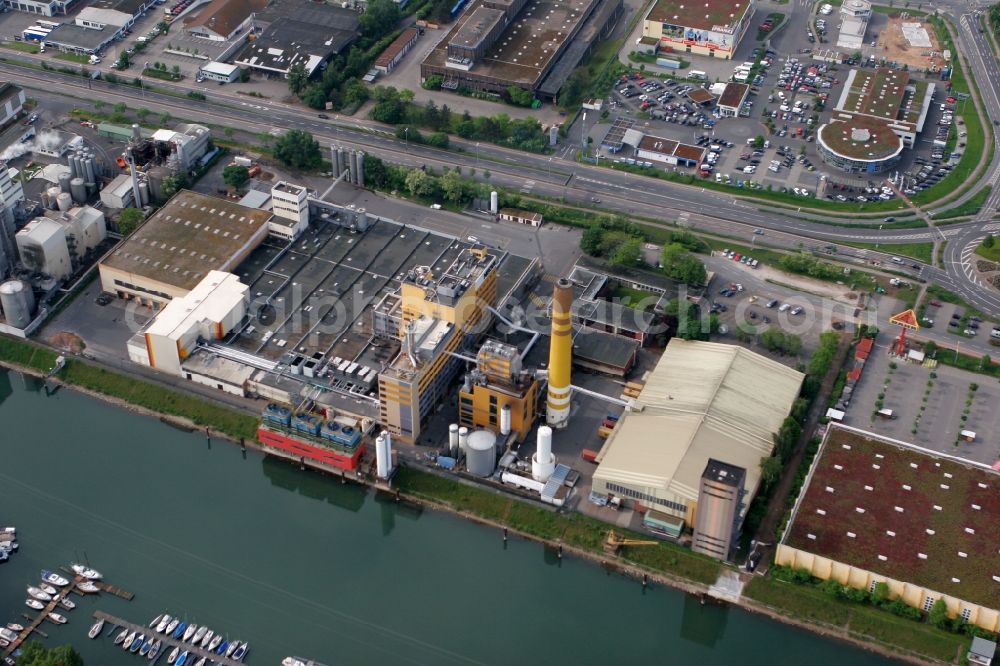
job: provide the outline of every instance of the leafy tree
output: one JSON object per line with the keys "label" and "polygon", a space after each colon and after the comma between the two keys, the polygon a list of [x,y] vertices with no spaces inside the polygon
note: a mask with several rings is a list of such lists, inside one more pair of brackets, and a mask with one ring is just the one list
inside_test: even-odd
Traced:
{"label": "leafy tree", "polygon": [[789,416],[785,418],[778,432],[773,437],[776,450],[778,456],[782,461],[787,461],[790,457],[801,434],[802,430],[800,424],[793,418]]}
{"label": "leafy tree", "polygon": [[798,335],[788,334],[785,339],[785,348],[784,353],[791,356],[796,356],[801,352],[802,346],[802,340]]}
{"label": "leafy tree", "polygon": [[238,188],[246,182],[249,178],[249,171],[247,167],[234,164],[225,167],[223,171],[223,179],[227,185],[234,189]]}
{"label": "leafy tree", "polygon": [[559,104],[563,107],[571,107],[576,105],[583,101],[583,98],[587,91],[590,80],[589,74],[586,67],[579,67],[572,72],[563,85],[559,92]]}
{"label": "leafy tree", "polygon": [[164,199],[169,199],[179,191],[185,188],[189,185],[189,180],[186,173],[182,172],[164,178],[162,182],[161,193]]}
{"label": "leafy tree", "polygon": [[776,482],[780,478],[783,468],[781,460],[777,457],[773,456],[769,456],[760,458],[761,478],[765,486],[769,486]]}
{"label": "leafy tree", "polygon": [[704,285],[707,279],[707,273],[702,262],[695,257],[680,243],[668,243],[663,248],[661,254],[662,270],[668,276],[683,283],[695,285]]}
{"label": "leafy tree", "polygon": [[832,578],[828,578],[819,585],[820,590],[831,597],[838,598],[843,595],[843,586],[834,579]]}
{"label": "leafy tree", "polygon": [[987,234],[985,238],[984,238],[982,242],[982,246],[987,249],[990,249],[994,247],[995,241],[993,234]]}
{"label": "leafy tree", "polygon": [[632,236],[624,232],[618,231],[606,231],[603,235],[601,240],[598,255],[606,257],[610,257],[617,249],[620,245],[632,239]]}
{"label": "leafy tree", "polygon": [[385,164],[380,158],[366,153],[364,157],[364,166],[365,180],[374,187],[379,188],[386,187],[388,183],[388,170]]}
{"label": "leafy tree", "polygon": [[367,3],[365,11],[360,20],[362,31],[366,37],[377,39],[391,32],[400,20],[400,13],[397,4],[392,0],[371,0]]}
{"label": "leafy tree", "polygon": [[369,99],[368,87],[361,81],[355,78],[346,82],[342,92],[341,102],[344,107],[359,106]]}
{"label": "leafy tree", "polygon": [[139,107],[135,112],[137,117],[141,122],[147,116],[151,113],[150,110],[144,107]]}
{"label": "leafy tree", "polygon": [[617,245],[608,258],[608,261],[611,266],[634,267],[640,263],[641,249],[642,249],[641,240],[636,237],[629,237]]}
{"label": "leafy tree", "polygon": [[179,75],[180,73],[180,69],[179,65],[176,65],[176,64],[172,66],[171,70],[174,75]]}
{"label": "leafy tree", "polygon": [[580,244],[580,249],[585,253],[589,255],[596,255],[600,252],[601,242],[605,233],[603,228],[596,224],[590,226],[585,229],[581,237]]}
{"label": "leafy tree", "polygon": [[925,355],[929,356],[933,356],[937,349],[937,344],[933,341],[929,340],[923,344],[923,351]]}
{"label": "leafy tree", "polygon": [[123,236],[127,236],[133,232],[145,219],[143,211],[139,208],[126,208],[121,211],[118,220],[118,227],[119,231]]}
{"label": "leafy tree", "polygon": [[950,621],[948,617],[948,612],[947,605],[943,598],[938,598],[934,603],[928,613],[928,623],[940,629],[950,629]]}
{"label": "leafy tree", "polygon": [[438,187],[435,178],[424,171],[419,169],[413,169],[407,175],[405,179],[405,186],[412,196],[419,197],[429,197],[433,195]]}
{"label": "leafy tree", "polygon": [[169,112],[164,112],[159,115],[159,120],[161,125],[165,125],[173,118]]}
{"label": "leafy tree", "polygon": [[310,133],[301,130],[291,129],[274,142],[274,154],[277,159],[294,168],[303,170],[314,169],[320,166],[322,159],[319,144]]}
{"label": "leafy tree", "polygon": [[516,86],[511,86],[507,88],[507,93],[512,103],[518,106],[526,107],[530,107],[534,101],[534,97],[532,93]]}
{"label": "leafy tree", "polygon": [[83,660],[70,644],[50,649],[44,647],[40,642],[30,641],[24,645],[21,655],[18,659],[18,664],[25,666],[83,666]]}
{"label": "leafy tree", "polygon": [[888,585],[884,582],[880,582],[876,584],[874,589],[871,594],[871,600],[874,605],[883,606],[889,602],[889,597],[890,593]]}
{"label": "leafy tree", "polygon": [[460,173],[456,170],[450,170],[439,179],[439,184],[444,198],[455,203],[461,202],[465,195],[465,184]]}
{"label": "leafy tree", "polygon": [[293,94],[298,95],[306,88],[309,78],[304,65],[302,62],[297,62],[289,69],[287,77],[289,89]]}

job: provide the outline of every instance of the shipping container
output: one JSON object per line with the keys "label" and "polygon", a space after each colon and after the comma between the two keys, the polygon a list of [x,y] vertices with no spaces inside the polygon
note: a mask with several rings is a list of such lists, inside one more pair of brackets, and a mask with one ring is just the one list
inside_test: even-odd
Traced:
{"label": "shipping container", "polygon": [[598,452],[588,449],[583,449],[581,453],[581,458],[587,462],[596,463]]}

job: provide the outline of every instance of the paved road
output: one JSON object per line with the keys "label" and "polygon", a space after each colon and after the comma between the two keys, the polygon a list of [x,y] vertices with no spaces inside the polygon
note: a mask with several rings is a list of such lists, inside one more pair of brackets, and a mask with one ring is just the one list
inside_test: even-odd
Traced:
{"label": "paved road", "polygon": [[[557,197],[590,205],[593,199],[600,199],[600,206],[627,213],[672,221],[686,215],[689,223],[710,231],[749,237],[754,228],[768,229],[769,242],[794,239],[795,246],[810,238],[830,243],[845,241],[886,244],[924,242],[943,237],[956,239],[947,246],[948,255],[944,270],[922,265],[908,271],[960,293],[964,298],[985,311],[1000,313],[1000,295],[970,279],[955,251],[985,234],[991,224],[978,220],[941,229],[881,230],[850,229],[817,222],[812,214],[790,214],[761,209],[761,205],[723,193],[568,161],[556,156],[533,155],[496,146],[454,139],[452,145],[463,152],[439,150],[398,140],[386,127],[368,120],[335,116],[326,121],[294,107],[267,101],[236,99],[223,93],[210,93],[203,103],[99,81],[89,82],[77,77],[8,65],[9,77],[24,86],[87,98],[97,89],[107,101],[138,102],[154,111],[167,111],[185,118],[262,132],[296,128],[308,130],[324,144],[339,143],[358,146],[389,161],[406,165],[459,166],[490,172],[490,182],[529,194]],[[888,260],[888,253],[866,252],[840,247],[840,254],[859,260]],[[989,94],[983,93],[988,108],[997,105],[994,81],[987,77]],[[989,47],[980,43],[973,48],[982,67],[993,60],[975,49]]]}

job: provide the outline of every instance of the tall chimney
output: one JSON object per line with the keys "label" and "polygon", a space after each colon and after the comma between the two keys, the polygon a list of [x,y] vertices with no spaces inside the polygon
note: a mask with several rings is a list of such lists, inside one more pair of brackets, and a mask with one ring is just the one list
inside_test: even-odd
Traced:
{"label": "tall chimney", "polygon": [[572,344],[572,326],[571,322],[572,286],[568,279],[562,277],[555,285],[552,304],[552,327],[550,340],[546,423],[553,428],[561,428],[567,425],[570,411]]}

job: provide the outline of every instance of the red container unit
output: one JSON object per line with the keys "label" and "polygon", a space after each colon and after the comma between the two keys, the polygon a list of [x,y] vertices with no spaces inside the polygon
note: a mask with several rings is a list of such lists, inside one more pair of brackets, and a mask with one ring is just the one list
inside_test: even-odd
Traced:
{"label": "red container unit", "polygon": [[365,442],[361,442],[352,450],[339,447],[328,446],[313,438],[308,441],[303,437],[298,437],[290,433],[263,424],[258,427],[257,436],[260,443],[267,449],[272,448],[299,459],[303,459],[350,471],[356,470],[365,448]]}

